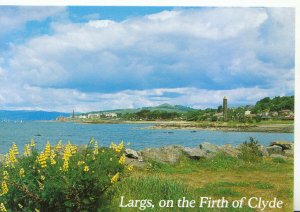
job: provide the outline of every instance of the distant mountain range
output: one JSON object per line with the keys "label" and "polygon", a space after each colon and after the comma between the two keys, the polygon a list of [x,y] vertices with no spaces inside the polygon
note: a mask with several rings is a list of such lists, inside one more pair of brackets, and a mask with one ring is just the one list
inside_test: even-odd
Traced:
{"label": "distant mountain range", "polygon": [[54,120],[59,116],[70,116],[70,114],[68,113],[53,112],[43,111],[36,111],[22,110],[10,111],[4,110],[0,110],[0,121],[21,121],[46,120]]}
{"label": "distant mountain range", "polygon": [[[103,112],[120,113],[122,114],[127,113],[134,113],[138,112],[142,110],[148,110],[152,111],[157,110],[171,112],[184,113],[189,111],[193,111],[196,110],[196,109],[185,106],[178,105],[162,104],[161,105],[152,107],[145,107],[134,109],[119,109],[113,110],[97,111],[89,112],[92,113],[99,113]],[[87,114],[86,112],[85,114]]]}
{"label": "distant mountain range", "polygon": [[[13,111],[4,110],[0,110],[0,121],[32,121],[37,120],[35,121],[44,120],[54,120],[58,117],[61,116],[68,117],[72,114],[68,113],[55,112],[41,111],[19,110]],[[148,110],[152,111],[157,110],[171,112],[184,113],[190,111],[197,110],[192,108],[184,106],[178,105],[163,104],[158,106],[152,107],[145,107],[134,109],[120,109],[112,110],[98,111],[88,112],[91,113],[99,113],[103,112],[120,113],[122,114],[127,113],[134,113],[143,110]],[[86,114],[88,113],[83,113]]]}

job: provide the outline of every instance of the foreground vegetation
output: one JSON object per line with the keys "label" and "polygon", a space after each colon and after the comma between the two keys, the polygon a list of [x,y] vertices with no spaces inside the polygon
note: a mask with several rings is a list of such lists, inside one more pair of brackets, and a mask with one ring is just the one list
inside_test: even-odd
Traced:
{"label": "foreground vegetation", "polygon": [[[55,147],[47,143],[45,149],[41,152],[36,151],[34,141],[26,145],[24,153],[20,154],[15,143],[0,166],[1,193],[0,198],[0,211],[124,211],[133,211],[148,210],[145,205],[138,204],[129,208],[120,208],[121,197],[124,196],[124,201],[135,200],[151,200],[155,206],[151,211],[167,211],[167,208],[158,208],[158,203],[161,199],[174,200],[184,197],[197,200],[201,197],[206,196],[214,198],[220,198],[224,197],[229,200],[255,196],[270,200],[276,197],[284,202],[284,208],[278,211],[293,211],[293,159],[286,160],[279,158],[264,158],[260,152],[258,140],[252,138],[242,145],[239,157],[234,157],[221,152],[214,157],[197,160],[182,158],[178,163],[172,164],[149,161],[147,167],[141,169],[133,168],[130,164],[125,165],[124,147],[122,143],[118,145],[112,144],[110,148],[98,147],[97,142],[93,140],[85,147],[77,147],[69,143],[64,146],[59,142]],[[242,211],[254,211],[248,207],[243,207]],[[183,211],[175,207],[168,211]],[[201,211],[215,211],[208,209],[201,209]],[[233,211],[233,207],[226,210]],[[192,210],[198,211],[199,207]]]}
{"label": "foreground vegetation", "polygon": [[[192,200],[192,199],[199,200],[200,197],[225,198],[229,200],[239,199],[243,197],[249,198],[255,196],[270,200],[275,197],[281,199],[284,203],[283,209],[273,210],[272,211],[293,211],[293,160],[284,161],[277,159],[265,159],[259,162],[248,162],[238,158],[234,158],[224,154],[220,154],[213,159],[207,159],[199,161],[194,161],[186,159],[177,164],[163,164],[153,163],[146,171],[135,170],[130,177],[116,184],[108,191],[112,198],[105,205],[116,212],[125,210],[119,208],[121,196],[125,196],[126,200],[135,199],[151,199],[156,207],[161,199],[166,199],[177,200],[183,197]],[[245,206],[237,211],[255,211],[255,210]],[[154,211],[168,211],[164,208],[154,207]],[[201,208],[201,211],[217,211],[214,209]],[[188,211],[199,211],[199,208],[190,209],[189,207]],[[125,211],[138,211],[138,208],[133,208]],[[235,211],[232,207],[222,211]],[[172,211],[180,211],[176,207]]]}
{"label": "foreground vegetation", "polygon": [[[60,142],[55,146],[51,146],[48,141],[44,150],[40,152],[36,150],[34,140],[30,144],[26,144],[23,154],[20,154],[17,145],[13,144],[1,165],[0,170],[1,176],[0,211],[66,211],[96,211],[100,204],[100,199],[106,190],[120,179],[123,175],[125,167],[125,157],[123,153],[123,143],[118,145],[112,144],[111,148],[98,148],[98,144],[93,139],[84,149],[79,149],[70,143],[64,146]],[[127,168],[132,169],[129,165]]]}

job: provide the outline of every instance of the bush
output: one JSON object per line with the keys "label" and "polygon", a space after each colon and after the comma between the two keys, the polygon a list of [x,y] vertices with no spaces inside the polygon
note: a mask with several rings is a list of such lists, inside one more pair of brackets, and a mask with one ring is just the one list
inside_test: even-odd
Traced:
{"label": "bush", "polygon": [[18,148],[14,143],[5,158],[5,160],[0,168],[0,174],[1,190],[0,201],[1,207],[9,209],[13,211],[65,211],[96,211],[101,203],[99,201],[104,192],[122,177],[125,168],[124,163],[125,157],[123,153],[123,143],[118,145],[112,144],[110,148],[98,148],[97,142],[92,139],[86,147],[80,149],[70,143],[64,146],[60,142],[55,146],[51,146],[48,141],[45,148],[40,154],[35,148],[35,142],[32,140],[31,144],[25,144],[24,153],[21,157]]}
{"label": "bush", "polygon": [[238,156],[238,158],[239,158],[245,161],[250,162],[256,162],[261,161],[261,160],[263,156],[259,142],[252,137],[249,137],[249,141],[245,141],[240,147],[240,152]]}

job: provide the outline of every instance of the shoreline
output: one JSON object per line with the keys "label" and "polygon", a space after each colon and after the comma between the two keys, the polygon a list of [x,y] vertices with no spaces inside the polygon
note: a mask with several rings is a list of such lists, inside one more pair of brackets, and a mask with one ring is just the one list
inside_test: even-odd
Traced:
{"label": "shoreline", "polygon": [[191,126],[173,125],[161,124],[157,124],[149,127],[146,127],[146,129],[153,129],[160,130],[164,129],[169,130],[193,130],[197,131],[206,130],[216,131],[237,132],[255,132],[276,133],[294,133],[294,126],[289,124],[285,125],[275,125],[277,124],[271,125],[267,125],[247,126],[227,127],[225,126],[214,126],[216,127],[208,126],[207,127],[201,126]]}
{"label": "shoreline", "polygon": [[[208,122],[170,121],[136,121],[114,120],[92,120],[90,121],[74,120],[63,121],[66,122],[70,122],[80,124],[152,124],[152,126],[143,127],[142,129],[161,130],[196,130],[194,131],[201,130],[223,131],[230,132],[254,132],[277,133],[294,133],[294,124],[290,123],[281,123],[283,122],[275,123],[261,123],[257,124],[247,123],[234,123],[226,122],[222,123]],[[62,122],[60,121],[53,121],[56,122]]]}

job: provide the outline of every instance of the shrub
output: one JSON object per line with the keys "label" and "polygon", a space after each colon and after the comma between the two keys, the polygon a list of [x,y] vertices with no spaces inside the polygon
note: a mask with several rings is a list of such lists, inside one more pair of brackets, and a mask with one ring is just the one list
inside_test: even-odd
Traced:
{"label": "shrub", "polygon": [[238,156],[238,158],[239,158],[245,161],[250,162],[257,162],[261,160],[263,156],[259,142],[252,137],[249,137],[249,141],[245,141],[240,147],[240,152]]}
{"label": "shrub", "polygon": [[25,145],[24,154],[20,156],[18,148],[14,143],[6,156],[5,160],[0,168],[0,176],[1,188],[0,201],[1,207],[16,211],[80,211],[89,210],[96,211],[101,203],[99,201],[104,192],[122,177],[125,168],[124,161],[125,157],[123,153],[123,142],[118,145],[112,143],[111,148],[98,148],[97,142],[92,139],[86,147],[80,149],[70,143],[64,146],[60,142],[55,146],[51,146],[48,141],[45,148],[40,154],[36,149],[34,141]]}
{"label": "shrub", "polygon": [[274,158],[271,160],[275,163],[286,163],[286,160],[282,158],[278,157]]}

